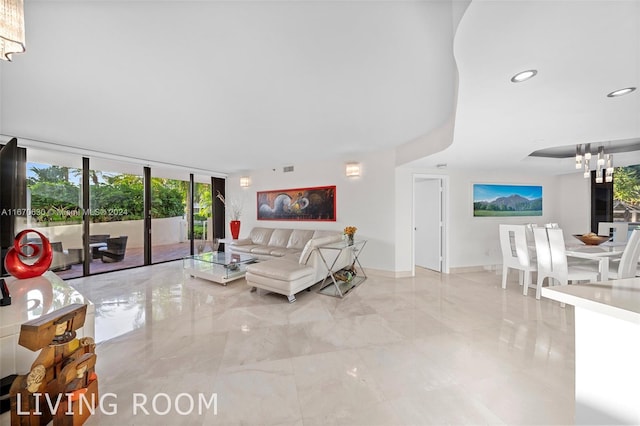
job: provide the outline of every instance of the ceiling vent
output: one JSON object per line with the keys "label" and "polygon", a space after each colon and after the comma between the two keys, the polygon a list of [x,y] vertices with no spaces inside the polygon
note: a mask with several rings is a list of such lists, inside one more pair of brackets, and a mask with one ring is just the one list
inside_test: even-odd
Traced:
{"label": "ceiling vent", "polygon": [[285,173],[292,172],[294,171],[294,166],[287,166],[283,167],[283,169],[284,174]]}

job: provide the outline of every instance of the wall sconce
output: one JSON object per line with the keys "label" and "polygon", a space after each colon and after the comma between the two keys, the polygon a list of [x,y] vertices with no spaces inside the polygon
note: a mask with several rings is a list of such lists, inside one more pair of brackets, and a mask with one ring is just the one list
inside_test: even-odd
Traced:
{"label": "wall sconce", "polygon": [[346,166],[346,176],[349,177],[359,177],[360,175],[360,164],[358,163],[347,163]]}
{"label": "wall sconce", "polygon": [[240,187],[249,187],[250,185],[250,177],[246,176],[242,176],[241,178],[240,176]]}
{"label": "wall sconce", "polygon": [[23,0],[5,0],[0,10],[0,59],[10,61],[13,53],[23,53],[25,50],[24,12],[23,5]]}

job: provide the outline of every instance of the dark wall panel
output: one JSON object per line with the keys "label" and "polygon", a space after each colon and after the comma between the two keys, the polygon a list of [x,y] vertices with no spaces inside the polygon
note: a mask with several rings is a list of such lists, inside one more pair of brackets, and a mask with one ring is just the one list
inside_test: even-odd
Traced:
{"label": "dark wall panel", "polygon": [[592,171],[591,176],[591,232],[598,233],[598,222],[613,222],[613,182],[595,183],[595,171]]}

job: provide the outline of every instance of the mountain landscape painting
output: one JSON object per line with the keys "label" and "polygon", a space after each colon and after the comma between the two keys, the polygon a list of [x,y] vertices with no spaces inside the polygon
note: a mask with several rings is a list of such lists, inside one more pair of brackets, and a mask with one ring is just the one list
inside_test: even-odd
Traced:
{"label": "mountain landscape painting", "polygon": [[474,217],[536,216],[542,216],[542,186],[510,185],[482,184],[473,184],[473,203]]}

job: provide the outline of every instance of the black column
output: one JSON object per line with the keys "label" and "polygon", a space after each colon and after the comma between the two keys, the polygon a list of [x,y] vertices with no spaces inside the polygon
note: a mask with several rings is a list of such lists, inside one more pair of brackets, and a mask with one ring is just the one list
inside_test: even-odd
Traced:
{"label": "black column", "polygon": [[[220,178],[212,177],[212,195],[213,199],[212,206],[213,228],[213,238],[225,238],[225,207],[221,200],[217,198],[218,191],[224,198],[225,196],[226,179]],[[224,244],[219,247],[219,251],[224,251]]]}
{"label": "black column", "polygon": [[81,183],[82,199],[82,205],[83,217],[82,221],[83,233],[83,251],[84,255],[83,270],[83,275],[86,276],[90,274],[90,263],[92,259],[92,253],[89,247],[90,224],[91,220],[90,209],[90,189],[89,185],[90,177],[90,159],[86,157],[82,157],[82,179]]}
{"label": "black column", "polygon": [[26,213],[26,149],[17,147],[17,138],[13,138],[5,145],[0,145],[0,243],[1,249],[0,262],[1,276],[8,275],[4,268],[4,258],[12,246],[16,233],[16,216]]}
{"label": "black column", "polygon": [[144,265],[150,265],[152,262],[152,251],[151,208],[151,169],[148,167],[143,167],[143,177],[144,193],[143,197],[144,211],[143,213],[144,217],[144,242],[143,240],[144,248]]}
{"label": "black column", "polygon": [[596,172],[592,170],[591,175],[591,232],[598,233],[598,226],[599,222],[613,222],[613,182],[596,183],[595,180]]}
{"label": "black column", "polygon": [[190,243],[190,255],[194,255],[195,251],[193,234],[194,236],[194,212],[195,188],[194,175],[190,174],[189,186],[188,201],[188,207],[187,205],[188,213],[188,236]]}

